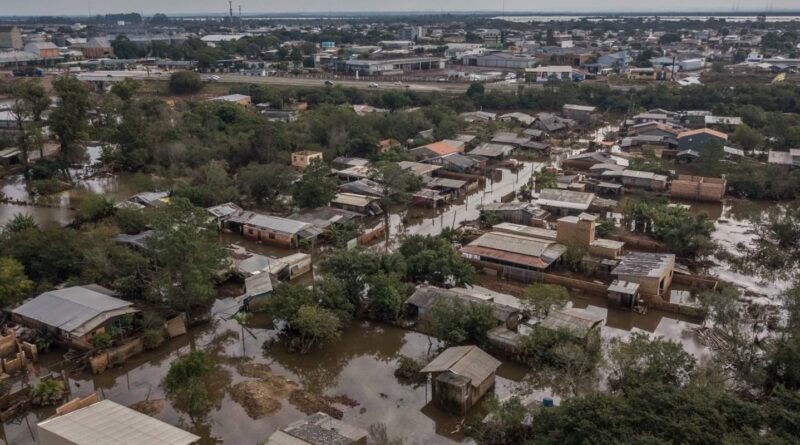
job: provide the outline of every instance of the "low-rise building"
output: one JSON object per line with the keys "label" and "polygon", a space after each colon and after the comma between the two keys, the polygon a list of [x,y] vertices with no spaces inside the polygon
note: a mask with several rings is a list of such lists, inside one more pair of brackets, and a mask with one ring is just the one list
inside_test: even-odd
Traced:
{"label": "low-rise building", "polygon": [[542,189],[536,201],[537,205],[555,215],[560,215],[565,216],[571,214],[579,214],[585,212],[590,208],[595,197],[593,193],[580,192],[568,190],[552,189]]}
{"label": "low-rise building", "polygon": [[505,303],[516,299],[509,295],[501,295],[503,301],[496,301],[492,294],[481,293],[473,289],[461,288],[446,289],[427,285],[420,285],[406,301],[406,314],[416,322],[422,331],[430,331],[432,327],[432,308],[438,304],[457,304],[468,305],[473,304],[489,306],[497,323],[515,331],[520,321],[522,309]]}
{"label": "low-rise building", "polygon": [[250,238],[265,243],[288,247],[297,247],[301,239],[313,238],[320,234],[321,230],[310,224],[303,222],[281,217],[250,212],[245,213],[229,218],[225,223],[239,226],[243,237]]}
{"label": "low-rise building", "polygon": [[721,201],[725,194],[727,182],[724,178],[719,178],[705,177],[686,175],[679,175],[679,177],[671,182],[670,192],[670,196],[674,198],[701,201],[709,201],[716,202]]}
{"label": "low-rise building", "polygon": [[793,167],[800,167],[800,148],[794,148],[787,151],[777,151],[773,150],[769,151],[768,156],[768,163],[776,165],[783,165]]}
{"label": "low-rise building", "polygon": [[[84,399],[77,399],[60,408],[55,416],[41,422],[37,426],[37,445],[79,445],[124,444],[176,445],[188,445],[196,443],[202,438],[142,413],[109,400],[96,401],[96,394]],[[69,410],[70,403],[75,405],[76,409]]]}
{"label": "low-rise building", "polygon": [[24,51],[34,54],[44,59],[55,59],[61,57],[60,52],[57,46],[51,42],[32,42],[25,45]]}
{"label": "low-rise building", "polygon": [[85,58],[103,58],[113,56],[113,48],[109,40],[103,37],[92,37],[85,42],[80,48]]}
{"label": "low-rise building", "polygon": [[49,332],[58,340],[72,346],[84,349],[91,349],[91,340],[93,336],[114,327],[125,317],[133,316],[139,312],[132,303],[116,298],[112,291],[101,286],[93,285],[77,286],[44,292],[11,311],[12,319],[27,326]]}
{"label": "low-rise building", "polygon": [[323,153],[319,151],[305,150],[301,151],[292,153],[292,166],[299,169],[304,169],[308,167],[314,159],[323,160]]}
{"label": "low-rise building", "polygon": [[638,300],[639,284],[634,282],[629,282],[622,280],[614,280],[608,288],[608,303],[610,307],[620,308],[629,309],[627,310],[633,309]]}
{"label": "low-rise building", "polygon": [[491,232],[483,235],[460,249],[461,255],[468,259],[501,267],[507,266],[519,269],[539,271],[544,271],[560,259],[567,249],[565,246],[554,241],[498,232]]}
{"label": "low-rise building", "polygon": [[499,160],[507,158],[514,150],[514,146],[506,144],[484,143],[479,145],[468,153],[471,156],[480,156],[488,159]]}
{"label": "low-rise building", "polygon": [[494,387],[496,371],[502,363],[476,346],[459,346],[449,348],[444,351],[421,370],[422,373],[431,374],[433,382],[432,396],[439,406],[451,412],[464,414]]}
{"label": "low-rise building", "polygon": [[562,113],[565,118],[571,119],[584,124],[590,123],[596,110],[597,107],[582,105],[565,104],[562,108]]}
{"label": "low-rise building", "polygon": [[621,182],[625,187],[636,188],[640,188],[653,191],[662,191],[666,189],[668,181],[668,177],[664,175],[660,175],[653,172],[630,170],[627,169],[621,172]]}
{"label": "low-rise building", "polygon": [[221,101],[239,104],[240,105],[247,106],[251,104],[251,97],[247,95],[241,94],[230,94],[226,95],[220,96],[209,99],[207,101]]}
{"label": "low-rise building", "polygon": [[566,81],[581,81],[585,79],[585,74],[579,70],[567,65],[556,65],[554,66],[547,66],[532,68],[526,68],[525,71],[527,81],[532,82],[546,82],[551,79]]}
{"label": "low-rise building", "polygon": [[280,428],[267,439],[265,445],[367,445],[368,432],[364,430],[341,421],[321,412],[317,412],[304,419],[294,422]]}
{"label": "low-rise building", "polygon": [[674,275],[675,259],[675,254],[634,252],[625,255],[611,273],[619,280],[639,284],[639,291],[644,297],[651,298],[657,297],[662,298],[667,295]]}
{"label": "low-rise building", "polygon": [[508,203],[492,203],[484,204],[480,209],[482,216],[485,212],[489,212],[501,222],[505,222],[530,226],[543,227],[550,215],[550,213],[534,204],[521,202],[510,202]]}
{"label": "low-rise building", "polygon": [[23,48],[23,40],[22,35],[18,27],[14,26],[0,26],[0,48],[18,50]]}
{"label": "low-rise building", "polygon": [[677,136],[678,146],[678,150],[691,150],[702,153],[705,144],[711,141],[715,141],[724,146],[728,139],[728,135],[725,133],[707,128],[701,128],[699,129],[682,132]]}
{"label": "low-rise building", "polygon": [[376,215],[382,213],[382,209],[379,203],[379,199],[375,197],[365,195],[350,193],[337,193],[332,201],[331,200],[330,206],[336,208],[354,212],[364,215]]}

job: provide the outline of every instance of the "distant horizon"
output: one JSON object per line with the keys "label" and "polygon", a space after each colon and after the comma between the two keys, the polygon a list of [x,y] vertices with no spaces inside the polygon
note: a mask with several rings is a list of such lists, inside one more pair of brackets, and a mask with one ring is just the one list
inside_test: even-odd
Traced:
{"label": "distant horizon", "polygon": [[[765,11],[760,9],[731,11],[722,9],[706,9],[675,11],[645,10],[618,10],[588,11],[580,13],[564,11],[488,10],[408,10],[386,11],[322,11],[242,12],[242,16],[286,16],[290,15],[305,16],[332,16],[336,15],[359,16],[414,15],[477,15],[534,16],[566,16],[570,17],[593,16],[677,16],[686,15],[690,16],[707,15],[741,16],[752,15],[785,15],[800,14],[800,8]],[[186,12],[163,12],[117,11],[115,12],[81,13],[50,13],[0,14],[0,17],[92,17],[108,15],[129,14],[139,14],[144,17],[151,17],[157,14],[164,14],[171,17],[220,16],[228,16],[228,12],[212,12],[208,11]],[[234,10],[234,15],[238,17],[238,11]]]}

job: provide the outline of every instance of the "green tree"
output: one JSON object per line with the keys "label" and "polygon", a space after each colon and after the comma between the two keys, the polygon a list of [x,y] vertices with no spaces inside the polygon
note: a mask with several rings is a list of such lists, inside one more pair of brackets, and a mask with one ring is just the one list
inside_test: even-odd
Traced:
{"label": "green tree", "polygon": [[611,342],[609,356],[612,371],[609,377],[609,385],[612,389],[625,391],[650,385],[660,384],[674,386],[681,386],[687,383],[695,367],[695,359],[678,343],[658,338],[651,340],[648,335],[640,333],[633,333],[627,341],[615,337]]}
{"label": "green tree", "polygon": [[212,206],[232,201],[237,201],[239,196],[236,189],[233,184],[223,161],[216,160],[212,160],[206,164],[201,166],[193,172],[191,185],[179,187],[175,191],[175,195],[187,198],[195,205],[206,208]]}
{"label": "green tree", "polygon": [[88,113],[90,106],[89,92],[85,84],[71,76],[61,76],[53,82],[53,89],[59,100],[59,105],[49,114],[48,125],[59,141],[60,147],[60,159],[62,163],[62,170],[69,179],[68,165],[72,163],[83,162],[86,156],[85,150],[81,143],[87,136],[88,118]]}
{"label": "green tree", "polygon": [[203,84],[199,74],[193,71],[179,71],[172,74],[170,77],[168,86],[170,93],[179,95],[188,94],[195,94],[202,90]]}
{"label": "green tree", "polygon": [[193,350],[188,354],[177,359],[171,364],[163,383],[168,395],[178,401],[180,405],[185,407],[187,413],[193,420],[206,414],[212,405],[205,379],[214,367],[210,356],[203,350]]}
{"label": "green tree", "polygon": [[761,147],[764,142],[764,138],[761,133],[745,124],[743,124],[736,127],[731,137],[732,142],[746,151],[752,151]]}
{"label": "green tree", "polygon": [[216,285],[218,274],[226,269],[229,259],[227,252],[218,242],[216,230],[212,226],[204,209],[195,207],[184,198],[173,198],[168,206],[153,216],[154,235],[148,239],[146,255],[153,263],[153,272],[148,284],[150,297],[156,301],[165,303],[172,308],[192,313],[197,310],[207,308],[216,296]]}
{"label": "green tree", "polygon": [[270,206],[275,203],[281,192],[286,191],[290,186],[295,175],[291,168],[285,165],[279,164],[265,164],[251,163],[240,171],[239,185],[243,192],[254,201]]}
{"label": "green tree", "polygon": [[486,304],[472,303],[464,303],[459,300],[438,299],[431,308],[431,322],[434,335],[448,344],[453,345],[468,342],[475,342],[482,345],[486,340],[486,333],[497,325],[491,306]]}
{"label": "green tree", "polygon": [[441,285],[446,284],[460,285],[471,284],[474,270],[471,264],[456,252],[446,239],[439,237],[415,235],[405,240],[400,247],[400,254],[406,259],[408,277],[411,281],[420,282],[428,282]]}
{"label": "green tree", "polygon": [[78,206],[78,210],[75,221],[78,225],[86,223],[95,223],[107,218],[113,217],[116,211],[114,201],[104,195],[98,194],[89,194],[81,200]]}
{"label": "green tree", "polygon": [[724,147],[718,140],[708,140],[702,147],[700,151],[700,155],[697,161],[698,166],[701,167],[703,174],[707,176],[718,176],[721,169],[720,161],[724,158]]}
{"label": "green tree", "polygon": [[393,204],[406,202],[411,197],[412,193],[418,190],[422,187],[422,182],[420,178],[404,170],[395,162],[378,162],[372,166],[369,172],[370,179],[377,182],[381,185],[381,204],[384,210],[385,243],[388,250],[390,237],[389,208]]}
{"label": "green tree", "polygon": [[42,152],[44,137],[42,133],[43,122],[42,118],[43,114],[51,104],[49,96],[39,81],[23,81],[15,84],[12,90],[14,101],[11,111],[15,121],[18,134],[17,141],[17,146],[20,151],[25,179],[30,180],[29,159],[32,151],[38,148],[40,158],[44,158]]}
{"label": "green tree", "polygon": [[121,82],[114,83],[111,89],[112,94],[116,95],[121,100],[126,103],[134,98],[135,93],[139,90],[140,86],[139,82],[130,78],[126,78]]}
{"label": "green tree", "polygon": [[0,257],[0,307],[6,308],[15,306],[24,300],[30,293],[33,288],[33,282],[29,280],[25,273],[24,266],[13,258],[5,257]]}
{"label": "green tree", "polygon": [[565,307],[569,300],[569,293],[563,286],[539,283],[535,283],[528,286],[525,290],[522,300],[523,303],[532,316],[541,319],[546,317],[551,310]]}
{"label": "green tree", "polygon": [[405,307],[405,302],[413,290],[413,285],[402,282],[397,274],[393,273],[380,273],[373,276],[369,281],[367,296],[372,316],[380,320],[391,322],[395,322],[399,320]]}
{"label": "green tree", "polygon": [[301,353],[307,353],[315,345],[323,344],[339,337],[341,328],[341,321],[333,312],[316,306],[305,305],[300,307],[294,316],[291,321],[292,328],[297,331],[297,335],[296,339],[298,348]]}
{"label": "green tree", "polygon": [[294,190],[293,197],[295,205],[301,208],[313,208],[328,205],[334,197],[336,193],[336,184],[331,175],[330,167],[321,160],[315,159],[311,163],[303,173],[301,181]]}

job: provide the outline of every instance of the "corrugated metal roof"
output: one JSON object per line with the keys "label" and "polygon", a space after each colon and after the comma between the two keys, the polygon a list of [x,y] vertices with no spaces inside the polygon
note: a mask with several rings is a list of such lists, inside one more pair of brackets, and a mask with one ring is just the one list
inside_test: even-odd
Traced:
{"label": "corrugated metal roof", "polygon": [[448,348],[444,351],[420,371],[424,373],[441,372],[449,371],[457,375],[469,378],[472,386],[477,387],[487,378],[497,370],[501,362],[479,348],[475,346],[461,346]]}
{"label": "corrugated metal roof", "polygon": [[75,445],[188,445],[199,440],[200,437],[148,416],[109,400],[103,400],[81,409],[50,419],[38,424],[38,429],[46,431]]}
{"label": "corrugated metal roof", "polygon": [[[458,301],[470,304],[487,304],[491,306],[495,319],[501,323],[506,323],[510,317],[520,312],[520,309],[509,305],[498,302],[493,300],[494,296],[479,295],[477,290],[473,289],[463,289],[459,288],[447,289],[431,286],[423,285],[418,287],[412,295],[406,300],[406,304],[424,308],[430,308],[439,301],[444,301],[451,303]],[[507,300],[514,297],[502,295],[498,295],[498,298],[503,298]]]}
{"label": "corrugated metal roof", "polygon": [[580,210],[587,210],[591,204],[595,195],[591,193],[579,192],[566,190],[552,189],[542,189],[536,202],[538,205]]}
{"label": "corrugated metal roof", "polygon": [[637,252],[633,252],[626,255],[621,259],[619,264],[611,273],[615,275],[623,275],[645,277],[658,277],[663,275],[669,267],[673,267],[675,260],[675,254]]}
{"label": "corrugated metal roof", "polygon": [[245,288],[246,292],[244,296],[251,297],[262,295],[273,291],[273,288],[270,274],[266,272],[258,272],[245,279]]}
{"label": "corrugated metal roof", "polygon": [[469,246],[476,246],[494,249],[536,257],[540,257],[553,242],[551,241],[505,233],[491,232],[483,235],[469,244]]}
{"label": "corrugated metal roof", "polygon": [[351,193],[338,193],[331,202],[346,205],[361,207],[366,207],[376,199],[363,195]]}
{"label": "corrugated metal roof", "polygon": [[300,221],[269,215],[254,213],[246,222],[246,224],[261,228],[292,234],[295,234],[311,225],[301,221]]}
{"label": "corrugated metal roof", "polygon": [[72,332],[104,313],[132,307],[132,303],[110,296],[111,291],[106,289],[102,292],[85,286],[77,286],[46,292],[42,294],[13,310],[12,313],[40,322],[49,326],[58,328],[67,332]]}
{"label": "corrugated metal roof", "polygon": [[560,309],[552,310],[544,320],[538,325],[544,328],[552,330],[565,330],[580,338],[584,338],[594,327],[603,322],[604,318],[592,314],[582,309],[569,308],[567,309]]}

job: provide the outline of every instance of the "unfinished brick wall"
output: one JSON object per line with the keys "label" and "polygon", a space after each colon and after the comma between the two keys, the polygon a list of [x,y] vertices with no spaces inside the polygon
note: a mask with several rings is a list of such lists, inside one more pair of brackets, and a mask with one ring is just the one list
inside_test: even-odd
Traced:
{"label": "unfinished brick wall", "polygon": [[672,181],[670,192],[671,197],[675,198],[704,201],[720,201],[725,194],[726,182],[724,179],[686,175],[679,175],[678,179]]}

